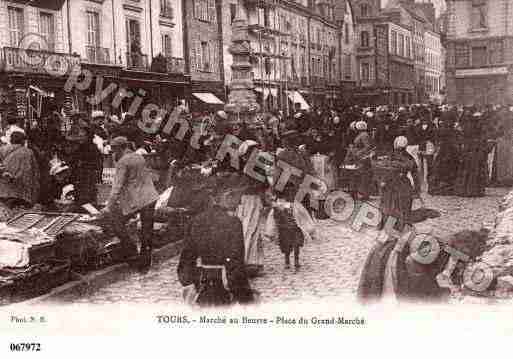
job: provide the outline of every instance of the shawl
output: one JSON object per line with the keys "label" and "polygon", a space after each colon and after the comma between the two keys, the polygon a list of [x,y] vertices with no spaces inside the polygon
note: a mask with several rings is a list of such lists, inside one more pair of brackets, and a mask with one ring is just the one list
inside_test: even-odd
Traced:
{"label": "shawl", "polygon": [[18,145],[10,145],[3,148],[0,155],[6,172],[10,173],[14,177],[12,180],[0,179],[0,198],[15,198],[23,200],[33,205],[38,199],[40,184],[40,176],[39,167],[32,150],[26,147]]}

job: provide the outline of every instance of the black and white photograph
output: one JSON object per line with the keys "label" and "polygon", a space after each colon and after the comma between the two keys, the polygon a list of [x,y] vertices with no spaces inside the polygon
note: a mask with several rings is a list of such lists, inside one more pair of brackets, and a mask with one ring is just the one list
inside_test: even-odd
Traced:
{"label": "black and white photograph", "polygon": [[245,328],[330,331],[369,333],[394,332],[394,323],[410,334],[418,330],[460,332],[494,323],[495,330],[513,334],[513,0],[0,0],[0,332],[20,337],[1,344],[8,356],[20,352],[49,352],[41,336],[48,334],[109,335],[126,327],[169,336],[182,328],[214,328],[241,333]]}

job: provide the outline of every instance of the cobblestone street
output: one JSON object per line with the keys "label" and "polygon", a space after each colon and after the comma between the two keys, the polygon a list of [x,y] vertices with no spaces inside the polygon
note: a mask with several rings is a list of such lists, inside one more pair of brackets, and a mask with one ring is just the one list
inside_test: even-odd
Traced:
{"label": "cobblestone street", "polygon": [[[276,243],[265,243],[265,275],[252,281],[252,287],[259,291],[263,302],[274,302],[295,299],[319,300],[319,298],[336,297],[341,299],[354,300],[360,273],[373,241],[366,239],[343,224],[327,220],[318,222],[322,232],[320,238],[307,242],[301,253],[302,268],[296,274],[293,269],[285,270],[282,256]],[[120,302],[143,303],[175,303],[181,300],[181,287],[176,276],[177,256],[152,268],[148,274],[144,275],[133,273],[126,279],[104,287],[89,296],[73,299],[74,302],[99,304]],[[442,237],[464,229],[477,230],[483,226],[491,228],[499,203],[508,190],[503,188],[488,188],[486,198],[433,197],[425,194],[424,197],[427,207],[440,211],[441,217],[428,220],[416,226],[418,233],[432,230],[435,235]]]}

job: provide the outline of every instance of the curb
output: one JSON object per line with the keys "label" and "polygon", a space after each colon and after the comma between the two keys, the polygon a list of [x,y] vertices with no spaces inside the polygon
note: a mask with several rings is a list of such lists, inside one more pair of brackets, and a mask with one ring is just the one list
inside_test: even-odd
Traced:
{"label": "curb", "polygon": [[[83,275],[72,273],[72,281],[64,284],[51,290],[50,292],[38,297],[18,303],[13,303],[12,306],[17,305],[31,305],[54,301],[64,300],[67,298],[71,299],[73,297],[86,295],[112,283],[125,279],[133,271],[127,263],[121,263]],[[153,251],[152,261],[154,265],[174,257],[179,254],[183,246],[183,241],[178,241],[166,245]]]}

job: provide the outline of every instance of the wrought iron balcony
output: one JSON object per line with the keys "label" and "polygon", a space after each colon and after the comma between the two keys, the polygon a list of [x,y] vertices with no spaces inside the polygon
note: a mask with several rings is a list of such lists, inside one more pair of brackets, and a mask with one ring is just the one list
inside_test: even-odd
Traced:
{"label": "wrought iron balcony", "polygon": [[5,62],[5,71],[13,71],[33,73],[42,73],[61,74],[63,75],[69,72],[76,66],[80,66],[80,57],[77,55],[73,55],[48,51],[26,49],[10,47],[3,47],[3,58]]}
{"label": "wrought iron balcony", "polygon": [[185,63],[183,58],[168,57],[167,59],[166,57],[167,63],[167,72],[173,74],[183,74],[185,71]]}
{"label": "wrought iron balcony", "polygon": [[88,62],[99,64],[111,64],[110,58],[110,54],[109,49],[100,47],[90,46],[86,46],[86,58]]}
{"label": "wrought iron balcony", "polygon": [[149,71],[149,67],[148,56],[144,54],[132,52],[127,52],[127,68],[129,69],[141,71]]}

